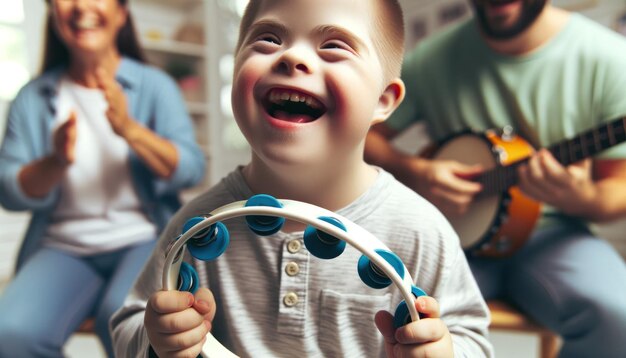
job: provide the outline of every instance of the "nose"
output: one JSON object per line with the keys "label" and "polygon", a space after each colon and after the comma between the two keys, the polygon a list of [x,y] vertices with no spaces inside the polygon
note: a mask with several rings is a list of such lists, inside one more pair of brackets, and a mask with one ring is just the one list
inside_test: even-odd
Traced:
{"label": "nose", "polygon": [[285,50],[277,60],[274,66],[275,71],[291,75],[298,73],[310,74],[314,72],[315,62],[315,54],[303,45],[293,46]]}
{"label": "nose", "polygon": [[83,10],[88,8],[94,5],[95,1],[93,0],[73,0],[74,8],[76,10]]}

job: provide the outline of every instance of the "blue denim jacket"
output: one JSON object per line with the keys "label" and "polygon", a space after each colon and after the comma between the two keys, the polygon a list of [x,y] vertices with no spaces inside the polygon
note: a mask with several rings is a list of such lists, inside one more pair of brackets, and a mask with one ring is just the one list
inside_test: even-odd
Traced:
{"label": "blue denim jacket", "polygon": [[[129,164],[133,185],[142,204],[142,208],[150,220],[157,225],[159,231],[163,229],[171,216],[180,206],[177,192],[200,182],[205,172],[205,158],[195,139],[192,123],[179,90],[173,80],[161,71],[128,58],[123,58],[116,74],[116,78],[123,88],[126,95],[130,115],[137,121],[173,143],[178,151],[178,165],[173,175],[167,180],[160,179],[147,167],[131,149],[129,156]],[[66,68],[58,68],[47,72],[31,81],[22,88],[11,105],[9,112],[5,136],[0,149],[0,204],[9,211],[30,210],[33,215],[18,256],[17,268],[39,247],[49,221],[49,217],[60,199],[60,188],[56,188],[44,198],[30,198],[23,191],[18,181],[18,174],[22,167],[51,153],[53,146],[51,132],[55,116],[58,84]]]}

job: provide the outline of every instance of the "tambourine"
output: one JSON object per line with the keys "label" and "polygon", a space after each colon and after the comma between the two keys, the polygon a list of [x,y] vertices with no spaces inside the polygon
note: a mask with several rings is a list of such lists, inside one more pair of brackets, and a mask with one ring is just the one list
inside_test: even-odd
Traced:
{"label": "tambourine", "polygon": [[[341,254],[348,243],[363,254],[356,264],[359,277],[367,285],[375,289],[385,288],[394,283],[400,291],[404,299],[397,306],[394,315],[394,325],[398,327],[420,319],[414,303],[416,297],[426,295],[424,291],[414,285],[410,274],[400,258],[372,234],[349,220],[333,212],[307,203],[291,200],[277,199],[269,195],[258,194],[245,201],[238,201],[218,208],[209,213],[207,217],[193,217],[184,224],[181,235],[171,242],[167,250],[162,282],[164,289],[195,292],[199,285],[199,277],[194,268],[183,260],[185,247],[195,259],[206,261],[215,260],[226,251],[230,240],[229,233],[222,221],[238,217],[244,216],[250,230],[261,236],[269,236],[279,231],[287,218],[307,225],[303,235],[304,245],[311,254],[322,259],[333,259]],[[209,332],[202,350],[202,357],[238,357],[227,349]]]}

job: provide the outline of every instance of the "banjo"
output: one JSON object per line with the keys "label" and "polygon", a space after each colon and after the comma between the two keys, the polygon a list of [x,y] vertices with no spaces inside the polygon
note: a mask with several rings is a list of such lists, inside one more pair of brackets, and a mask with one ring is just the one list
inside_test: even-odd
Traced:
{"label": "banjo", "polygon": [[[530,235],[541,213],[541,204],[523,194],[517,186],[517,167],[525,163],[535,151],[531,144],[520,136],[513,133],[512,127],[506,125],[499,134],[494,130],[488,130],[483,133],[463,132],[446,140],[429,156],[433,159],[442,159],[455,160],[468,165],[478,164],[487,169],[472,180],[483,184],[483,191],[479,193],[463,216],[449,219],[460,238],[463,249],[470,255],[492,257],[504,257],[509,256],[522,247]],[[564,140],[547,148],[557,161],[566,166],[596,154],[622,142],[626,141],[626,116],[584,132],[573,138]]]}
{"label": "banjo", "polygon": [[[269,236],[279,231],[287,218],[307,225],[303,235],[303,242],[309,253],[320,259],[330,260],[342,254],[348,244],[362,253],[355,265],[359,277],[364,284],[374,289],[384,289],[393,284],[401,293],[404,299],[397,304],[394,316],[394,326],[399,327],[420,319],[414,302],[417,297],[427,295],[422,289],[414,285],[410,273],[399,257],[382,242],[363,228],[338,214],[314,205],[293,200],[277,199],[264,193],[252,197],[245,201],[234,202],[215,209],[205,217],[194,217],[187,220],[180,235],[170,242],[165,254],[165,263],[162,275],[162,289],[195,292],[199,286],[199,277],[193,266],[183,260],[185,249],[197,260],[208,261],[218,259],[227,249],[231,238],[224,222],[230,219],[243,216],[250,230],[260,236]],[[205,357],[236,357],[209,332],[200,356]]]}

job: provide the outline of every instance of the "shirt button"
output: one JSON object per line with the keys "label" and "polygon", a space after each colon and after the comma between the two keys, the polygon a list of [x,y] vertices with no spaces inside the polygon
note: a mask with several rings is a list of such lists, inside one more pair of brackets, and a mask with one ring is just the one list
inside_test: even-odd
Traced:
{"label": "shirt button", "polygon": [[283,302],[286,306],[291,307],[295,306],[298,302],[298,298],[299,299],[297,294],[293,292],[290,292],[286,294],[283,299]]}
{"label": "shirt button", "polygon": [[299,272],[299,265],[295,262],[289,262],[285,267],[285,272],[290,276],[294,276],[298,274]]}
{"label": "shirt button", "polygon": [[291,253],[295,253],[299,252],[302,246],[301,241],[296,239],[291,241],[290,241],[287,246],[289,252]]}

